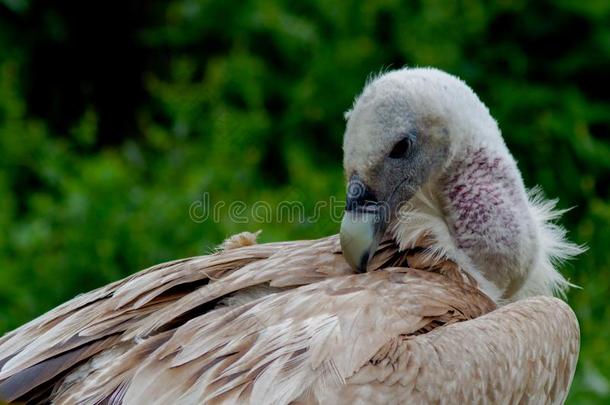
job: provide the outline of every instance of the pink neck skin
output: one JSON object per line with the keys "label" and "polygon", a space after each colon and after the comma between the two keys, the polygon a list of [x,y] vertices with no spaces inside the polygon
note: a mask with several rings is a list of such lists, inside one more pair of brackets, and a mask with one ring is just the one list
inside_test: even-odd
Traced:
{"label": "pink neck skin", "polygon": [[506,295],[519,288],[524,282],[527,269],[531,264],[536,240],[524,186],[519,173],[513,160],[502,156],[498,153],[482,148],[466,154],[467,158],[454,164],[447,170],[443,190],[445,208],[449,226],[457,247],[467,255],[480,272]]}

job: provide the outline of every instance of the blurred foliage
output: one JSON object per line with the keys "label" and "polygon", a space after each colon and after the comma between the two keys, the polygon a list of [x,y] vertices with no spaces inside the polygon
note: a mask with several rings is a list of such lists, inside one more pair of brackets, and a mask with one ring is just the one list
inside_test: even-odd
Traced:
{"label": "blurred foliage", "polygon": [[568,297],[582,324],[581,359],[570,398],[570,403],[607,403],[610,399],[610,311],[605,303],[610,289],[610,188],[610,99],[605,82],[610,71],[610,2],[605,0],[503,1],[489,2],[479,0],[402,2],[393,0],[339,2],[271,0],[228,2],[202,0],[102,2],[0,0],[0,312],[0,332],[7,331],[76,295],[161,261],[205,253],[230,233],[263,228],[262,241],[317,237],[336,232],[339,224],[323,218],[315,223],[232,223],[224,210],[219,222],[196,223],[189,216],[189,207],[209,191],[212,201],[301,201],[312,211],[316,201],[344,197],[341,163],[342,116],[370,73],[389,67],[433,65],[464,78],[476,91],[496,116],[529,186],[540,184],[549,197],[559,197],[561,208],[575,207],[563,218],[573,240],[587,244],[591,250],[562,270],[583,289],[574,289]]}

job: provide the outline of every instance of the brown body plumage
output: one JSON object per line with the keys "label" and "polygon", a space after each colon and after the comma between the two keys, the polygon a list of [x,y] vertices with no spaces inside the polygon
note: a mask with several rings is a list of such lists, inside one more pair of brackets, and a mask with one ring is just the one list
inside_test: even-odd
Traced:
{"label": "brown body plumage", "polygon": [[[575,317],[565,304],[554,298],[532,298],[495,310],[495,304],[475,287],[474,282],[449,261],[432,259],[421,245],[408,252],[398,252],[391,242],[382,243],[366,274],[354,274],[342,258],[337,236],[311,241],[251,245],[253,236],[242,235],[226,243],[227,249],[211,255],[159,265],[92,292],[81,295],[0,339],[0,397],[6,400],[51,401],[58,403],[183,403],[219,402],[280,403],[384,403],[409,402],[559,403],[566,397],[578,354],[578,329]],[[385,267],[397,264],[410,267]]]}

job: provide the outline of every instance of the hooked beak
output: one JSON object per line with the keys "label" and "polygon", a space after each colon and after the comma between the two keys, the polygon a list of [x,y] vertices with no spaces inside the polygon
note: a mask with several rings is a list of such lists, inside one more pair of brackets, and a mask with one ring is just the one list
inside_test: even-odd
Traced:
{"label": "hooked beak", "polygon": [[379,242],[387,226],[387,222],[384,218],[386,213],[384,205],[379,203],[371,189],[365,186],[358,176],[352,176],[349,182],[346,203],[346,207],[340,230],[340,240],[343,256],[351,267],[358,272],[365,272],[371,256],[375,253]]}

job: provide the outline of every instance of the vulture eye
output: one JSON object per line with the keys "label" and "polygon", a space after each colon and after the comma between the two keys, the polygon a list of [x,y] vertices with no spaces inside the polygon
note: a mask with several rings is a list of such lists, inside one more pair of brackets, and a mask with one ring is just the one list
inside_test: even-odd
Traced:
{"label": "vulture eye", "polygon": [[405,137],[396,143],[388,156],[393,159],[397,159],[404,158],[408,152],[410,147],[412,143],[412,139],[409,137]]}

